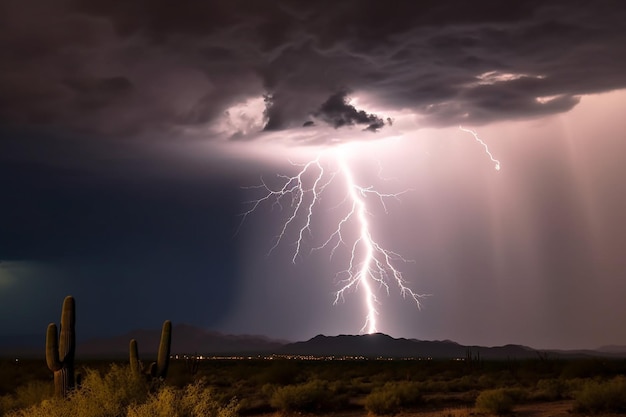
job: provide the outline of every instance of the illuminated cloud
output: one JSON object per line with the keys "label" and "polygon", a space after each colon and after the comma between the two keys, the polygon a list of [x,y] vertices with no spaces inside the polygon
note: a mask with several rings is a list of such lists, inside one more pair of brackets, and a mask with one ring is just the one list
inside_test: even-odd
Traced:
{"label": "illuminated cloud", "polygon": [[[279,247],[270,262],[259,247],[278,231],[279,212],[260,212],[234,240],[232,235],[250,190],[239,188],[295,169],[286,161],[305,162],[330,144],[346,145],[360,186],[383,186],[387,178],[400,189],[412,189],[386,216],[374,206],[377,240],[414,262],[401,267],[416,290],[436,296],[419,315],[411,303],[384,303],[385,330],[404,336],[488,344],[518,342],[538,346],[579,346],[612,341],[621,332],[604,318],[623,316],[625,237],[623,179],[626,166],[623,133],[626,78],[626,6],[616,0],[558,0],[513,2],[438,0],[383,2],[379,0],[271,0],[259,2],[239,0],[3,0],[0,4],[0,172],[3,194],[0,255],[6,261],[17,259],[50,260],[60,272],[37,271],[46,287],[8,283],[5,263],[1,304],[6,332],[19,312],[30,321],[31,311],[15,308],[25,303],[39,310],[42,304],[31,296],[52,300],[80,287],[94,318],[107,309],[97,301],[122,296],[133,309],[141,289],[167,286],[182,304],[171,304],[172,314],[214,327],[230,314],[238,314],[231,331],[259,332],[292,338],[351,329],[363,316],[350,305],[329,309],[329,287],[319,284],[342,268],[339,258],[307,256],[291,270],[289,244]],[[338,190],[328,195],[318,237],[338,213],[332,198],[346,196]],[[458,125],[477,131],[503,167],[497,174],[484,147]],[[90,326],[99,329],[129,320],[108,315]],[[147,318],[163,308],[156,305],[141,306]],[[171,276],[180,277],[187,285],[171,287]],[[41,313],[44,328],[51,315]]]}
{"label": "illuminated cloud", "polygon": [[[343,2],[284,0],[254,4],[246,1],[158,0],[131,2],[95,0],[9,0],[2,5],[0,51],[0,121],[3,125],[36,126],[56,130],[132,136],[170,136],[196,130],[213,132],[226,111],[264,96],[269,99],[261,130],[278,131],[310,125],[314,115],[336,127],[358,124],[373,132],[383,126],[383,119],[370,108],[341,108],[346,91],[371,96],[380,107],[418,114],[421,125],[444,126],[467,125],[536,117],[568,111],[578,104],[580,95],[626,88],[625,9],[617,0],[603,0],[593,3],[561,0],[521,2],[513,4],[482,0],[473,2],[455,1],[399,2],[392,7],[375,0],[352,0]],[[248,137],[260,114],[248,115],[246,128],[231,138]]]}

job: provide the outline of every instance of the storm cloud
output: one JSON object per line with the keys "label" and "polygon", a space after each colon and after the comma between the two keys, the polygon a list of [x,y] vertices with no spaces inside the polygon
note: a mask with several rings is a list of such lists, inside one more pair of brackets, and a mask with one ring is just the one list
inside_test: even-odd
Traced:
{"label": "storm cloud", "polygon": [[374,114],[369,114],[363,110],[359,110],[348,102],[348,91],[341,91],[331,96],[326,102],[324,102],[319,110],[315,115],[336,128],[358,124],[367,125],[365,129],[374,132],[383,127],[385,123],[382,118]]}
{"label": "storm cloud", "polygon": [[130,2],[103,0],[6,0],[0,8],[0,123],[4,126],[32,126],[57,131],[74,131],[127,136],[181,132],[194,127],[212,127],[228,108],[250,98],[271,96],[271,106],[266,109],[265,131],[301,128],[313,115],[335,127],[360,124],[373,131],[383,126],[385,114],[373,115],[369,109],[348,109],[344,91],[371,96],[382,109],[411,109],[424,125],[445,126],[532,118],[567,111],[577,105],[580,95],[626,88],[626,8],[618,0],[497,2],[493,0],[396,2],[392,5],[373,0],[323,1],[284,0],[258,3],[239,0],[143,0]]}

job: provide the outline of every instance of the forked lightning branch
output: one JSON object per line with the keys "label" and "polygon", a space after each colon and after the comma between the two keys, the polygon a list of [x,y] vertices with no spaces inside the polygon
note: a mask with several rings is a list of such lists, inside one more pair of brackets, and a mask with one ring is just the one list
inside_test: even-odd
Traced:
{"label": "forked lightning branch", "polygon": [[[375,205],[387,212],[386,200],[400,198],[407,190],[394,193],[382,193],[370,185],[364,186],[358,183],[345,155],[344,147],[337,147],[320,153],[313,159],[303,164],[291,164],[298,168],[295,175],[277,175],[276,184],[271,184],[262,179],[259,185],[246,188],[259,190],[261,197],[249,202],[250,206],[243,214],[242,222],[260,206],[267,204],[284,212],[285,219],[270,249],[270,253],[286,240],[295,245],[291,260],[294,264],[305,250],[314,251],[327,249],[331,260],[340,249],[346,248],[345,269],[337,273],[339,289],[335,293],[334,304],[343,301],[348,292],[361,292],[366,311],[365,320],[361,332],[376,333],[379,299],[377,295],[381,291],[388,295],[394,286],[403,297],[412,299],[419,309],[424,294],[417,293],[409,287],[398,266],[407,261],[401,255],[382,246],[372,232],[370,221],[374,218],[371,214]],[[343,210],[327,238],[318,246],[305,248],[307,242],[313,233],[322,197],[329,186],[337,181],[341,181],[344,197],[335,208]],[[463,131],[472,135],[477,143],[482,145],[486,153],[494,164],[496,170],[500,170],[500,162],[493,157],[486,144],[474,131],[458,127]]]}
{"label": "forked lightning branch", "polygon": [[331,234],[318,246],[309,249],[316,250],[327,249],[331,258],[342,248],[347,248],[346,268],[337,274],[339,281],[339,289],[335,294],[334,303],[342,302],[347,293],[353,291],[361,291],[366,309],[365,323],[360,331],[374,334],[377,330],[377,305],[379,301],[376,294],[381,289],[388,294],[392,285],[397,287],[402,295],[413,299],[418,307],[423,296],[413,291],[407,284],[397,265],[406,261],[401,255],[382,246],[372,234],[370,209],[375,203],[387,211],[386,199],[397,199],[407,191],[395,193],[381,193],[372,186],[363,186],[357,183],[341,148],[335,148],[321,153],[315,158],[304,164],[292,164],[299,168],[294,176],[278,175],[279,182],[278,186],[272,186],[262,179],[261,184],[252,188],[261,190],[262,196],[250,202],[251,206],[243,215],[244,219],[262,204],[270,204],[281,209],[285,214],[286,219],[271,248],[270,253],[286,239],[291,239],[295,247],[292,257],[293,264],[305,249],[305,240],[313,234],[312,228],[315,227],[315,218],[322,196],[329,185],[334,182],[341,182],[344,190],[344,198],[339,200],[343,213]]}

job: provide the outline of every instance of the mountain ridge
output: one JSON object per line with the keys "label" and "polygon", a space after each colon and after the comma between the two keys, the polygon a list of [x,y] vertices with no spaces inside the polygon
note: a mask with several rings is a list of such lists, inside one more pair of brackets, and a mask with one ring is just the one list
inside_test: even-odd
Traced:
{"label": "mountain ridge", "polygon": [[346,335],[330,336],[318,335],[305,342],[297,342],[284,346],[280,353],[292,355],[335,356],[358,356],[370,358],[380,357],[391,358],[453,359],[458,358],[464,358],[468,355],[485,359],[508,359],[537,358],[537,351],[529,347],[518,345],[507,345],[495,347],[471,346],[465,346],[453,341],[425,341],[413,339],[397,338],[381,333],[363,335]]}
{"label": "mountain ridge", "polygon": [[[497,346],[462,345],[451,340],[438,340],[432,341],[401,337],[397,338],[381,333],[354,335],[341,334],[335,336],[317,335],[308,340],[295,342],[274,339],[261,335],[234,335],[209,330],[183,323],[173,325],[172,354],[177,355],[234,356],[255,356],[260,355],[336,357],[452,359],[464,359],[468,357],[490,360],[592,357],[625,358],[626,352],[619,346],[610,346],[593,350],[571,350],[535,349],[527,346],[512,344]],[[89,339],[78,343],[77,356],[86,358],[90,357],[123,358],[128,357],[128,346],[131,339],[137,340],[140,354],[146,358],[154,357],[159,344],[160,329],[136,329],[118,336]],[[31,341],[30,345],[21,347],[13,343],[5,343],[13,339],[9,336],[0,337],[0,356],[12,356],[16,354],[24,356],[44,356],[44,335],[31,338],[23,338],[22,341]]]}

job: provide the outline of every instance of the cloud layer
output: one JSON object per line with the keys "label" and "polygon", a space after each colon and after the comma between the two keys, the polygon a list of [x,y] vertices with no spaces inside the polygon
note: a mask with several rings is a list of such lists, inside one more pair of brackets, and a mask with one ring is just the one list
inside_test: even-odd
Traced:
{"label": "cloud layer", "polygon": [[431,125],[478,124],[546,115],[566,111],[577,105],[579,95],[626,88],[626,7],[618,0],[583,1],[579,0],[507,2],[490,1],[397,1],[393,6],[377,0],[319,1],[288,0],[256,2],[240,0],[142,0],[130,2],[103,0],[6,0],[0,7],[0,119],[2,125],[39,127],[104,135],[132,135],[163,133],[210,126],[231,106],[264,95],[271,97],[271,106],[266,109],[266,130],[301,128],[312,116],[335,127],[358,124],[373,132],[384,125],[384,115],[349,106],[346,91],[371,96],[382,109],[409,109],[422,117],[421,123]]}

